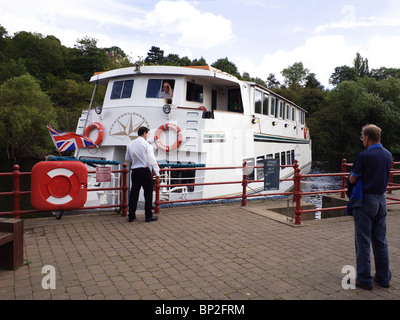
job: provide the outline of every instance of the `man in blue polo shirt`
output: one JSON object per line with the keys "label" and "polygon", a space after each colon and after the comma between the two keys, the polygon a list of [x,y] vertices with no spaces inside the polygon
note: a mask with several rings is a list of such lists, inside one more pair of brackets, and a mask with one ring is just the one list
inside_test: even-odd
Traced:
{"label": "man in blue polo shirt", "polygon": [[[353,208],[353,213],[355,228],[355,241],[357,272],[357,276],[356,285],[364,289],[371,290],[373,286],[373,279],[381,286],[387,288],[390,286],[391,274],[389,267],[389,261],[388,246],[386,238],[386,224],[387,210],[385,193],[387,188],[392,161],[392,156],[390,152],[384,148],[380,142],[381,138],[381,129],[374,125],[370,124],[363,127],[361,139],[366,150],[357,155],[354,161],[350,176],[350,183],[355,185],[360,178],[362,185],[362,203],[361,207]],[[371,275],[370,246],[372,242],[376,273],[373,278]]]}

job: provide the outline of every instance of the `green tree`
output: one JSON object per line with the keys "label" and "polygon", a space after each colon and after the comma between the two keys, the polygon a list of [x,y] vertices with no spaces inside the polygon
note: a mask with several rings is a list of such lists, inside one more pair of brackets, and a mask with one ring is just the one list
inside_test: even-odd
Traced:
{"label": "green tree", "polygon": [[272,89],[279,88],[280,86],[280,82],[276,79],[275,74],[272,73],[271,72],[267,78],[266,85],[267,88]]}
{"label": "green tree", "polygon": [[344,81],[355,81],[357,78],[357,74],[355,68],[347,66],[343,66],[339,67],[336,67],[334,72],[329,79],[329,83],[335,86]]}
{"label": "green tree", "polygon": [[318,89],[323,90],[324,88],[322,84],[316,79],[316,74],[314,73],[309,73],[305,78],[306,84],[305,82],[305,87],[311,89]]}
{"label": "green tree", "polygon": [[22,60],[28,72],[32,75],[39,79],[45,78],[48,73],[51,73],[57,75],[63,74],[66,70],[65,66],[64,53],[63,49],[59,40],[53,36],[44,37],[44,35],[22,31],[15,34],[8,43],[5,51],[7,59],[13,59],[16,61]]}
{"label": "green tree", "polygon": [[146,63],[144,64],[155,65],[162,65],[164,62],[164,51],[162,50],[158,47],[154,46],[153,45],[147,54],[147,56],[144,61]]}
{"label": "green tree", "polygon": [[1,61],[0,59],[0,84],[4,83],[7,80],[13,77],[20,76],[28,72],[27,71],[27,70],[22,59],[20,57],[16,62],[14,59],[10,59],[6,61]]}
{"label": "green tree", "polygon": [[0,24],[0,62],[4,60],[5,58],[5,51],[7,44],[7,37],[8,33],[6,29],[2,26]]}
{"label": "green tree", "polygon": [[170,54],[165,58],[164,63],[165,65],[178,66],[180,65],[181,60],[178,54]]}
{"label": "green tree", "polygon": [[[394,99],[381,89],[381,84],[379,84],[373,79],[364,78],[357,81],[346,81],[342,82],[333,90],[327,95],[326,105],[314,112],[309,120],[310,130],[313,129],[313,146],[316,153],[325,153],[332,154],[340,152],[343,155],[354,155],[362,150],[362,145],[359,140],[360,130],[362,126],[368,123],[373,123],[381,127],[383,131],[382,140],[386,147],[393,152],[399,152],[400,140],[396,132],[397,124],[400,119],[400,113],[398,109],[398,102],[392,100]],[[390,86],[387,83],[385,87]]]}
{"label": "green tree", "polygon": [[369,72],[368,59],[364,59],[358,52],[353,62],[353,64],[354,68],[359,78],[367,77],[369,76]]}
{"label": "green tree", "polygon": [[208,65],[206,61],[202,56],[200,59],[196,59],[192,60],[191,65],[192,66],[204,66]]}
{"label": "green tree", "polygon": [[185,56],[181,58],[179,62],[179,65],[182,66],[189,66],[193,63],[192,62],[187,56]]}
{"label": "green tree", "polygon": [[377,80],[381,80],[390,78],[391,77],[400,79],[400,69],[396,68],[390,68],[382,67],[378,69],[372,69],[370,73],[370,77],[372,77]]}
{"label": "green tree", "polygon": [[52,104],[48,95],[41,90],[39,83],[36,79],[29,75],[22,75],[8,80],[0,86],[0,146],[2,153],[15,158],[16,156],[33,158],[45,155],[50,150],[54,150],[54,146],[47,129],[48,124],[56,126],[56,114]]}
{"label": "green tree", "polygon": [[130,59],[120,47],[114,46],[113,47],[107,48],[104,49],[109,59],[109,64],[105,70],[111,70],[120,68],[129,67],[134,65],[130,60]]}
{"label": "green tree", "polygon": [[76,80],[84,81],[88,81],[95,72],[100,72],[108,69],[110,62],[110,60],[105,49],[97,47],[97,40],[89,37],[85,37],[82,39],[78,40],[73,49],[69,49],[66,59],[67,66],[69,71],[77,75]]}
{"label": "green tree", "polygon": [[297,62],[290,66],[282,70],[281,73],[282,75],[285,79],[285,84],[289,87],[300,87],[304,85],[306,80],[307,75],[309,74],[309,69],[305,68],[302,62]]}
{"label": "green tree", "polygon": [[[89,106],[94,85],[87,82],[80,82],[70,79],[63,79],[51,78],[47,81],[51,84],[47,92],[51,98],[51,99],[57,110],[59,129],[65,131],[74,132],[76,128],[76,124],[83,110],[88,109]],[[106,88],[103,86],[98,86],[96,92],[93,103],[94,106],[102,104]]]}
{"label": "green tree", "polygon": [[220,70],[228,73],[238,78],[240,78],[240,74],[235,64],[232,62],[231,62],[227,57],[222,59],[222,58],[217,60],[217,61],[212,64],[212,67],[214,67]]}

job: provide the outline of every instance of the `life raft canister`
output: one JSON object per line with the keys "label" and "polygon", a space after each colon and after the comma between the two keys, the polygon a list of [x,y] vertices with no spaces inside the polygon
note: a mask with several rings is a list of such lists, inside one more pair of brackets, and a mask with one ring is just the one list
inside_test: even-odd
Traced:
{"label": "life raft canister", "polygon": [[85,203],[87,199],[87,179],[88,175],[87,168],[81,161],[45,161],[37,163],[32,169],[31,178],[31,205],[38,210],[49,211],[55,211],[69,209],[77,209],[82,207]]}
{"label": "life raft canister", "polygon": [[[159,149],[161,149],[167,152],[171,151],[172,150],[178,149],[181,144],[183,140],[183,135],[181,130],[177,125],[170,123],[166,123],[158,128],[155,134],[154,139],[155,143]],[[162,143],[161,144],[160,138],[161,134],[165,131],[171,129],[175,131],[177,136],[176,140],[171,146],[167,146]]]}
{"label": "life raft canister", "polygon": [[[104,131],[102,126],[100,123],[96,122],[93,122],[85,129],[84,136],[89,138],[89,133],[90,135],[91,130],[96,129],[98,130],[98,136],[96,140],[93,142],[97,145],[99,145],[101,142],[103,138]],[[94,146],[90,147],[91,148]]]}

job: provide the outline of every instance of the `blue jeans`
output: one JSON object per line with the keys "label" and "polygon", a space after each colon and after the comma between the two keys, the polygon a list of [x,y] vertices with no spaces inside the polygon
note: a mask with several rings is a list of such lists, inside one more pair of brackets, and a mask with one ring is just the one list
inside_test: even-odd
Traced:
{"label": "blue jeans", "polygon": [[353,213],[355,228],[355,243],[357,271],[357,280],[365,284],[372,286],[373,280],[371,273],[370,246],[372,244],[375,264],[376,276],[381,284],[388,285],[391,279],[391,272],[389,268],[389,263],[388,244],[386,238],[386,223],[387,211],[386,198],[385,194],[379,195],[363,194],[362,207],[353,209]]}

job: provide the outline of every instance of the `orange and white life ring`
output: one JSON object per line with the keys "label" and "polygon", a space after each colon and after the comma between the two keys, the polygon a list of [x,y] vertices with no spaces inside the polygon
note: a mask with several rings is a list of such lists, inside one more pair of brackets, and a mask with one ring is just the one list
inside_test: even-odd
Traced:
{"label": "orange and white life ring", "polygon": [[[172,123],[166,123],[158,128],[155,134],[154,139],[155,143],[159,149],[161,149],[167,152],[171,151],[172,150],[178,149],[181,144],[183,140],[183,134],[180,128],[176,125]],[[163,132],[170,129],[175,130],[177,137],[176,141],[171,145],[169,146],[164,145],[160,140],[160,137]]]}
{"label": "orange and white life ring", "polygon": [[98,134],[97,139],[93,142],[97,145],[99,145],[103,138],[103,134],[104,134],[102,125],[100,123],[96,122],[92,122],[85,130],[84,135],[85,137],[89,137],[91,130],[96,129],[98,130]]}

